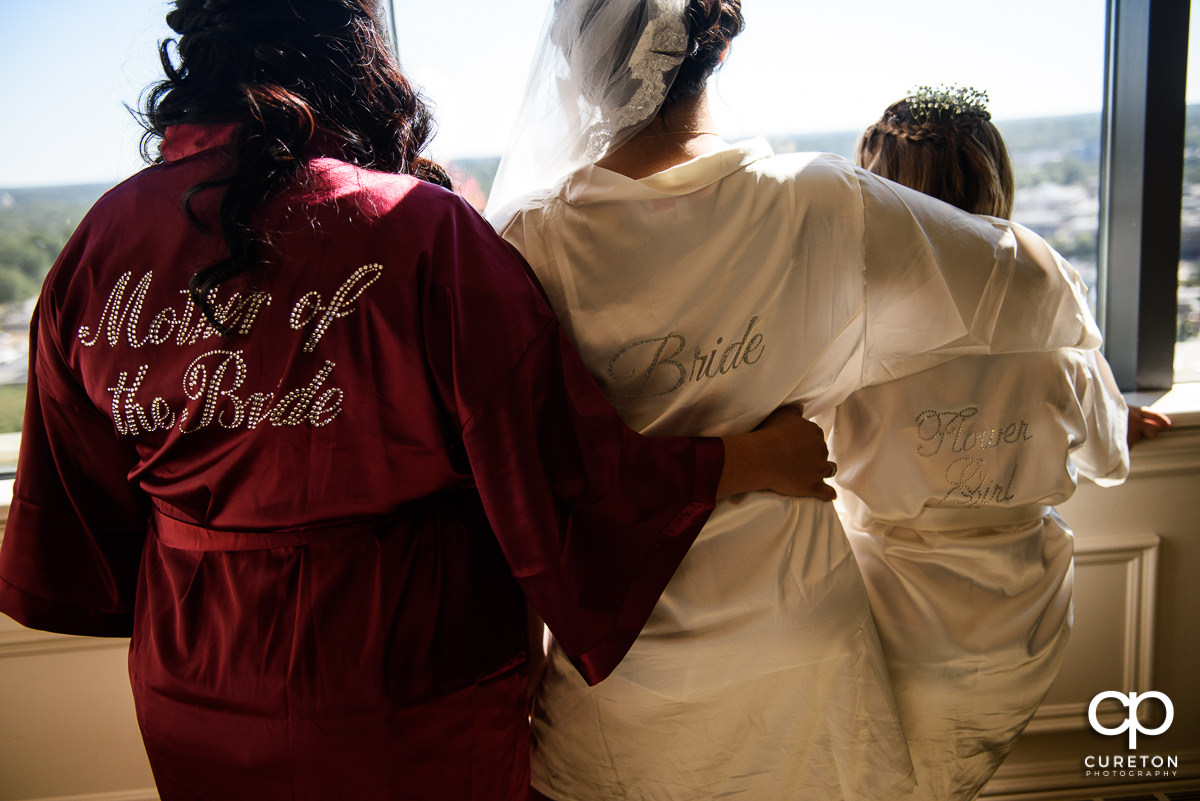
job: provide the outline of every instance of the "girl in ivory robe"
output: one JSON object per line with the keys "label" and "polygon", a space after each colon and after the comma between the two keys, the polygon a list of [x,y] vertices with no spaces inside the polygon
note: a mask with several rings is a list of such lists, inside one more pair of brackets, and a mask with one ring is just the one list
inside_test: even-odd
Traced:
{"label": "girl in ivory robe", "polygon": [[[1103,357],[1097,350],[1063,349],[1051,352],[964,357],[915,375],[863,389],[838,406],[829,431],[844,524],[864,576],[916,774],[915,800],[964,801],[974,798],[1005,757],[1045,695],[1060,666],[1071,623],[1073,534],[1053,507],[1072,496],[1080,473],[1105,487],[1123,481],[1129,468],[1127,443],[1152,435],[1170,422],[1151,410],[1126,407]],[[965,210],[1007,220],[1013,205],[1013,177],[1005,145],[986,108],[986,95],[973,89],[923,89],[889,107],[859,140],[859,165]]]}

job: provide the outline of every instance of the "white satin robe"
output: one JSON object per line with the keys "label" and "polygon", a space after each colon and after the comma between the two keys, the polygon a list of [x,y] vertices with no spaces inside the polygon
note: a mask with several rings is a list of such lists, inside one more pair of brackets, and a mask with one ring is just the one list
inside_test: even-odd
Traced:
{"label": "white satin robe", "polygon": [[1079,472],[1106,486],[1121,482],[1128,473],[1127,408],[1104,361],[1094,350],[962,358],[911,377],[861,390],[838,408],[830,439],[845,527],[865,578],[919,784],[913,798],[922,801],[964,801],[975,797],[1002,761],[1044,697],[1059,669],[1071,622],[1073,536],[1053,507],[1073,495]]}
{"label": "white satin robe", "polygon": [[[643,432],[720,434],[750,430],[782,403],[803,402],[811,412],[832,408],[863,385],[918,371],[960,353],[1099,344],[1077,277],[1042,241],[1018,226],[975,218],[823,154],[775,156],[760,139],[726,148],[637,181],[591,166],[495,220],[501,233],[526,256],[590,369],[626,421]],[[533,784],[550,798],[571,800],[741,798],[757,801],[895,801],[912,787],[911,766],[861,575],[832,504],[762,492],[720,502],[630,651],[608,680],[589,688],[555,646],[534,714]]]}

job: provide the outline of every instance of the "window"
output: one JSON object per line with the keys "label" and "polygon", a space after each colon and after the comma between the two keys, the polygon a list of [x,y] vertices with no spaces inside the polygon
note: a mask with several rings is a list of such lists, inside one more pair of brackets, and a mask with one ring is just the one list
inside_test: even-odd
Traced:
{"label": "window", "polygon": [[[1109,341],[1106,347],[1124,390],[1170,387],[1174,362],[1181,381],[1196,380],[1194,334],[1175,346],[1176,335],[1199,328],[1196,265],[1171,254],[1179,232],[1154,234],[1155,254],[1146,261],[1140,250],[1152,238],[1105,237],[1161,219],[1179,198],[1165,199],[1182,180],[1141,181],[1137,176],[1150,165],[1130,160],[1133,145],[1143,154],[1163,152],[1157,141],[1129,144],[1127,131],[1112,120],[1139,117],[1143,129],[1174,130],[1165,116],[1182,114],[1185,98],[1167,87],[1183,79],[1183,56],[1178,33],[1187,29],[1188,5],[1117,0],[1072,0],[1058,3],[1012,0],[1000,6],[924,0],[901,4],[883,0],[844,5],[761,0],[747,7],[748,25],[709,92],[721,132],[733,136],[766,132],[777,149],[822,149],[853,157],[855,136],[891,102],[919,84],[958,83],[988,91],[993,115],[1012,149],[1019,188],[1014,218],[1038,231],[1073,261],[1092,288],[1091,296]],[[479,71],[467,57],[449,63],[433,29],[415,10],[425,5],[393,0],[399,14],[398,43],[407,71],[437,99],[444,128],[506,131],[520,99],[521,84],[510,73],[536,38],[542,10],[526,2],[500,13],[481,7],[477,12],[487,33],[460,32],[456,52],[489,52],[490,71]],[[434,154],[465,169],[474,192],[486,188],[492,166],[486,140],[462,142],[457,134],[440,137]],[[1150,6],[1155,6],[1154,45],[1140,44],[1143,62],[1153,53],[1155,76],[1147,80],[1146,66],[1134,70],[1140,26],[1149,26]],[[1183,225],[1183,242],[1200,241],[1199,210]],[[1189,144],[1200,166],[1200,123]],[[1136,208],[1137,221],[1110,215],[1124,208]],[[1119,158],[1101,160],[1103,143],[1110,142]],[[1110,49],[1123,69],[1106,70]],[[526,22],[513,33],[510,22],[520,16]],[[1155,162],[1169,172],[1173,156]]]}
{"label": "window", "polygon": [[1175,344],[1178,335],[1181,294],[1177,290],[1180,261],[1180,189],[1183,179],[1186,66],[1189,4],[1112,0],[1109,8],[1106,110],[1104,121],[1105,146],[1102,185],[1101,261],[1103,268],[1101,321],[1106,334],[1106,354],[1122,389],[1168,390],[1174,382]]}
{"label": "window", "polygon": [[1187,106],[1186,131],[1184,143],[1184,174],[1181,225],[1180,266],[1178,277],[1178,327],[1174,363],[1174,378],[1177,383],[1200,381],[1200,110],[1196,106],[1200,97],[1200,14],[1191,15],[1189,27],[1186,90]]}
{"label": "window", "polygon": [[11,471],[15,461],[24,399],[30,310],[42,278],[88,206],[106,189],[139,168],[138,141],[140,130],[122,104],[137,105],[139,91],[160,73],[153,44],[169,32],[164,21],[164,4],[133,0],[110,0],[101,4],[86,0],[63,0],[55,5],[52,24],[44,3],[5,3],[0,41],[0,108],[4,108],[6,125],[0,127],[0,474]]}
{"label": "window", "polygon": [[[1075,0],[1060,3],[1014,0],[998,15],[994,7],[943,0],[916,0],[907,4],[876,0],[847,5],[760,0],[746,6],[747,26],[709,92],[720,131],[733,138],[766,133],[777,150],[830,150],[853,159],[856,136],[891,103],[919,84],[968,84],[989,92],[992,111],[1013,148],[1020,184],[1016,218],[1045,236],[1078,266],[1092,285],[1096,281],[1101,115],[1104,99],[1105,0]],[[525,0],[501,11],[481,2],[470,14],[479,22],[466,31],[452,27],[456,53],[488,53],[489,70],[481,70],[473,58],[448,59],[436,33],[448,24],[423,4],[392,0],[397,11],[399,48],[406,70],[437,101],[441,130],[434,153],[468,170],[472,183],[487,187],[492,166],[521,99],[524,78],[548,3]],[[1013,42],[1021,42],[1022,59],[1012,59]],[[1052,70],[1055,82],[1049,87],[1044,76]]]}
{"label": "window", "polygon": [[[1188,4],[1122,0],[1010,0],[1002,5],[940,0],[865,0],[852,4],[757,0],[747,5],[748,24],[709,93],[720,130],[730,138],[765,133],[778,149],[828,149],[852,158],[855,136],[891,102],[919,84],[964,84],[988,91],[994,117],[1010,144],[1020,181],[1015,218],[1043,234],[1081,269],[1100,302],[1098,315],[1107,327],[1108,353],[1126,389],[1169,385],[1173,365],[1179,380],[1200,380],[1200,112],[1172,152],[1188,156],[1183,178],[1137,180],[1146,153],[1160,153],[1158,134],[1182,123]],[[159,75],[154,43],[171,34],[163,20],[164,4],[132,0],[62,0],[55,9],[62,24],[47,27],[44,9],[34,3],[12,3],[0,33],[0,69],[10,78],[0,83],[0,102],[14,123],[0,128],[0,430],[19,430],[30,303],[42,276],[81,214],[103,190],[141,166],[137,151],[140,131],[123,105],[136,106],[142,88]],[[481,206],[518,107],[548,1],[426,3],[392,0],[400,57],[408,74],[432,99],[440,130],[431,154],[460,171],[462,191]],[[1163,207],[1182,223],[1183,252],[1172,254],[1179,231],[1131,240],[1116,233],[1161,221]],[[0,459],[15,452],[16,433],[0,436]],[[1111,44],[1115,58],[1106,102],[1106,53]],[[1113,158],[1101,161],[1101,142],[1112,144]],[[1189,98],[1200,101],[1200,79]],[[1180,169],[1153,161],[1155,170]]]}
{"label": "window", "polygon": [[[709,92],[720,132],[735,138],[764,133],[778,150],[830,150],[852,159],[857,135],[891,103],[918,85],[961,84],[987,90],[993,115],[1010,145],[1019,186],[1014,218],[1042,234],[1082,272],[1096,300],[1100,294],[1098,264],[1102,114],[1105,97],[1106,0],[1079,0],[1050,4],[1027,0],[1007,2],[1001,15],[992,7],[938,0],[915,0],[904,5],[882,0],[845,5],[760,0],[746,7],[747,26]],[[481,27],[497,31],[521,13],[526,25],[508,38],[513,48],[495,48],[496,36],[462,32],[462,52],[494,51],[493,71],[481,76],[467,58],[448,62],[442,49],[432,45],[435,30],[415,13],[416,4],[393,0],[402,23],[397,29],[399,48],[406,70],[437,101],[443,132],[435,144],[435,155],[465,170],[471,193],[486,189],[503,143],[478,134],[489,126],[506,132],[520,101],[524,83],[511,74],[523,75],[540,31],[544,4],[527,2],[504,14],[480,8]],[[1014,42],[1020,42],[1021,59],[1013,59]]]}

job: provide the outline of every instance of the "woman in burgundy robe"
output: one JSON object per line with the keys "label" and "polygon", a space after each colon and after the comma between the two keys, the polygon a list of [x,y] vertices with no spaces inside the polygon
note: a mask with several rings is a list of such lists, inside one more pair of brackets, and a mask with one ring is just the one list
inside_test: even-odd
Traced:
{"label": "woman in burgundy robe", "polygon": [[[130,671],[140,725],[162,799],[520,799],[527,792],[526,598],[593,682],[619,662],[721,492],[760,487],[801,494],[826,464],[821,438],[786,415],[783,428],[725,440],[640,438],[622,425],[570,347],[524,263],[463,200],[411,174],[439,179],[439,169],[417,157],[430,123],[383,45],[371,0],[179,0],[167,20],[180,35],[177,66],[163,48],[167,79],[148,96],[147,128],[162,140],[156,163],[103,196],[80,225],[45,282],[32,329],[29,394],[16,487],[0,557],[0,609],[28,626],[84,635],[131,636]],[[722,467],[764,455],[771,464],[721,477]]]}

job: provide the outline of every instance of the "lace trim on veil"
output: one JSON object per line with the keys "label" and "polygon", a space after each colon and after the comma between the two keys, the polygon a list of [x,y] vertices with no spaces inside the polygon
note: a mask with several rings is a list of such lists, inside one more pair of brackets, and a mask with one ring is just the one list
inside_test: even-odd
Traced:
{"label": "lace trim on veil", "polygon": [[512,201],[555,185],[572,172],[605,156],[629,139],[656,116],[686,54],[688,34],[685,18],[686,0],[554,0],[531,69],[524,99],[491,190],[486,214],[494,223],[503,222]]}

